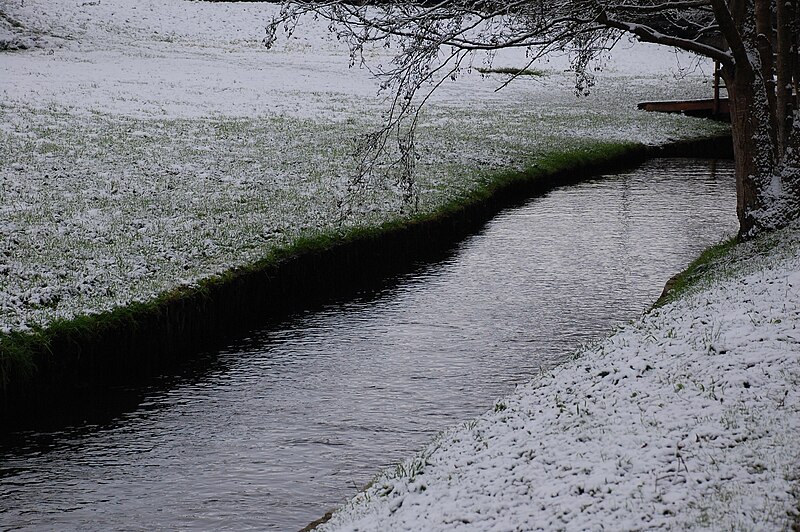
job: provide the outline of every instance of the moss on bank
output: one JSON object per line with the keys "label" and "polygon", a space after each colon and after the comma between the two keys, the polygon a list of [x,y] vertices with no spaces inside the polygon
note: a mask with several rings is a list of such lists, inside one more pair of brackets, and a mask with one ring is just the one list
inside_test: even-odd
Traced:
{"label": "moss on bank", "polygon": [[765,257],[772,253],[776,246],[782,245],[781,252],[786,254],[795,253],[800,244],[789,248],[784,244],[795,239],[785,237],[784,232],[797,230],[793,225],[786,228],[763,234],[752,240],[740,241],[736,236],[707,249],[684,270],[673,277],[668,281],[661,296],[654,304],[654,308],[660,307],[681,298],[688,293],[702,289],[713,281],[751,273],[760,267],[760,257]]}
{"label": "moss on bank", "polygon": [[4,401],[0,405],[0,418],[12,419],[30,410],[49,409],[69,390],[125,382],[152,375],[169,363],[211,346],[230,334],[319,299],[336,295],[398,271],[430,253],[437,252],[477,229],[499,210],[558,186],[570,184],[609,170],[635,165],[650,156],[709,155],[709,146],[729,150],[729,139],[718,138],[686,141],[663,147],[649,147],[632,143],[600,143],[547,155],[522,171],[496,174],[483,180],[479,186],[458,195],[436,212],[390,221],[379,225],[304,235],[286,247],[273,250],[266,257],[246,267],[236,268],[192,286],[175,288],[150,301],[135,303],[106,312],[54,322],[27,332],[14,332],[0,336],[0,373]]}
{"label": "moss on bank", "polygon": [[737,243],[737,238],[733,237],[706,249],[701,255],[689,264],[686,269],[672,277],[667,283],[662,294],[653,306],[658,307],[662,306],[679,298],[698,283],[711,268],[716,263],[722,258],[729,254]]}

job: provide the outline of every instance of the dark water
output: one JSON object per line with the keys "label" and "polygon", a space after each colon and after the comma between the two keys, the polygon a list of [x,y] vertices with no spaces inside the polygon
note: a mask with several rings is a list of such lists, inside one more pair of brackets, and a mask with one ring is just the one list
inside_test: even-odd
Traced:
{"label": "dark water", "polygon": [[657,298],[665,281],[709,245],[735,232],[735,197],[731,163],[666,159],[652,161],[635,171],[556,191],[496,217],[483,232],[464,241],[448,261],[425,265],[386,288],[270,326],[139,393],[140,401],[108,421],[51,432],[15,434],[0,447],[0,528],[91,529],[298,529],[348,497],[381,469],[409,455],[444,428],[480,414],[536,372],[564,360],[581,343],[606,334],[614,325],[635,318]]}

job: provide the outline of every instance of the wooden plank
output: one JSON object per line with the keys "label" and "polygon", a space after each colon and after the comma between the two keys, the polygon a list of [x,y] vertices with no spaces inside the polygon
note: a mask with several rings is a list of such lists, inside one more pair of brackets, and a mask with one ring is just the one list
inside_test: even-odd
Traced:
{"label": "wooden plank", "polygon": [[680,101],[664,101],[644,102],[638,103],[638,108],[645,111],[674,113],[697,114],[712,116],[713,115],[725,115],[729,114],[729,103],[727,98],[721,98],[716,101],[713,99],[684,100]]}

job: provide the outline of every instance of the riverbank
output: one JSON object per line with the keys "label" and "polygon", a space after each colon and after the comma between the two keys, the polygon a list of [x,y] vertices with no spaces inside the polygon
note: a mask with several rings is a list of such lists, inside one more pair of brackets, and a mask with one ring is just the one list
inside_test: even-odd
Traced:
{"label": "riverbank", "polygon": [[[561,159],[634,145],[657,154],[659,144],[725,133],[725,125],[679,116],[643,113],[626,104],[641,99],[684,97],[708,92],[702,72],[678,72],[675,54],[660,48],[630,45],[618,52],[624,60],[609,63],[591,98],[575,98],[568,58],[556,57],[538,67],[542,75],[495,92],[505,78],[470,68],[436,92],[420,120],[417,142],[420,157],[416,166],[420,211],[410,217],[390,177],[376,180],[360,194],[351,194],[355,138],[379,125],[385,101],[376,95],[379,86],[366,69],[348,68],[345,48],[320,22],[308,21],[303,31],[269,52],[262,47],[263,24],[279,7],[273,4],[111,0],[76,4],[67,0],[4,0],[0,41],[14,44],[0,54],[0,84],[5,98],[0,107],[0,364],[6,404],[36,404],[40,396],[24,377],[36,367],[43,383],[89,389],[100,373],[107,382],[149,373],[199,346],[209,348],[221,327],[245,327],[257,310],[235,293],[268,301],[263,308],[291,306],[299,293],[310,294],[314,286],[327,290],[361,274],[346,265],[321,277],[315,270],[329,267],[309,258],[306,273],[285,274],[295,255],[315,256],[335,244],[349,250],[403,225],[417,227],[421,220],[446,219],[454,208],[483,198],[509,176],[581,165]],[[296,280],[275,291],[257,289],[265,275]],[[519,63],[524,57],[495,56],[493,66]],[[367,54],[377,62],[388,55],[378,48]],[[199,309],[208,320],[189,320]]]}
{"label": "riverbank", "polygon": [[497,401],[493,411],[442,434],[418,455],[375,478],[369,487],[337,512],[318,530],[441,530],[653,528],[684,529],[789,529],[798,517],[798,464],[800,456],[795,437],[800,429],[800,332],[800,223],[744,244],[724,246],[688,271],[673,298],[601,342],[577,352],[572,361],[519,387],[512,396]]}
{"label": "riverbank", "polygon": [[91,396],[106,387],[137,382],[159,373],[178,361],[263,321],[369,285],[442,251],[482,225],[502,208],[558,186],[568,185],[609,170],[631,167],[649,156],[730,156],[730,138],[716,137],[653,147],[620,144],[599,145],[579,151],[553,154],[526,171],[499,175],[468,197],[455,202],[438,212],[373,228],[326,234],[299,242],[249,266],[200,282],[197,286],[171,291],[150,302],[137,303],[102,313],[56,322],[48,327],[28,332],[7,334],[0,346],[0,367],[3,371],[4,398],[0,411],[7,424],[18,424],[47,413],[50,418],[69,417],[72,402],[65,399]]}
{"label": "riverbank", "polygon": [[664,281],[712,244],[737,231],[732,160],[651,159],[636,167],[558,189],[505,210],[479,229],[432,260],[426,260],[371,287],[257,327],[210,352],[202,353],[152,381],[103,396],[102,409],[87,410],[71,424],[13,433],[0,441],[7,476],[0,481],[0,492],[7,491],[5,520],[22,526],[123,529],[133,516],[146,528],[246,528],[298,530],[326,509],[340,505],[378,472],[417,452],[442,430],[479,415],[532,376],[569,359],[577,344],[588,342],[639,316],[658,296]]}
{"label": "riverbank", "polygon": [[[302,31],[270,51],[262,47],[263,25],[279,8],[276,4],[114,0],[77,3],[66,0],[3,0],[0,5],[14,42],[29,39],[33,47],[0,53],[0,191],[0,332],[24,331],[80,316],[146,302],[238,267],[247,267],[309,235],[354,230],[402,220],[409,210],[395,184],[396,169],[374,176],[367,187],[353,186],[358,164],[353,155],[359,137],[381,125],[387,95],[378,94],[379,82],[365,69],[348,67],[347,50],[321,21],[305,21]],[[580,151],[602,143],[659,145],[677,140],[725,133],[725,125],[681,116],[639,112],[633,103],[641,99],[685,97],[709,91],[702,72],[682,72],[674,53],[652,46],[622,46],[589,98],[576,98],[568,58],[554,57],[541,66],[542,75],[494,92],[505,80],[502,74],[483,74],[471,68],[437,90],[419,119],[415,172],[420,214],[433,214],[485,187],[498,173],[523,171],[553,154]],[[494,66],[526,62],[524,54],[494,57]],[[390,59],[385,49],[364,51],[376,63]]]}

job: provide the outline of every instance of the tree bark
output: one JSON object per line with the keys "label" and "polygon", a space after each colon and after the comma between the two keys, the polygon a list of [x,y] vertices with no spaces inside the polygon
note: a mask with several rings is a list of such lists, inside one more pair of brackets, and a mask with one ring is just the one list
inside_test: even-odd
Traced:
{"label": "tree bark", "polygon": [[761,219],[758,215],[767,206],[765,194],[774,173],[774,145],[771,141],[771,135],[769,105],[763,83],[759,83],[759,76],[751,70],[739,68],[734,72],[729,68],[723,68],[722,73],[728,87],[730,102],[731,125],[734,148],[735,171],[737,191],[737,213],[740,224],[739,236],[744,239],[765,228]]}
{"label": "tree bark", "polygon": [[777,16],[776,77],[777,81],[776,100],[777,149],[779,154],[785,153],[789,140],[793,120],[792,97],[792,32],[793,20],[795,12],[794,0],[778,0],[776,10]]}
{"label": "tree bark", "polygon": [[770,111],[770,115],[773,122],[770,130],[773,136],[772,140],[774,145],[778,137],[775,133],[776,100],[775,85],[773,74],[773,49],[772,42],[773,38],[772,21],[772,4],[771,0],[755,0],[755,6],[754,10],[756,29],[755,41],[760,60],[760,72],[766,86],[766,93]]}
{"label": "tree bark", "polygon": [[731,126],[734,148],[734,158],[737,193],[737,214],[740,222],[739,239],[747,239],[762,232],[783,227],[800,214],[800,134],[797,128],[792,128],[789,132],[784,151],[776,153],[774,119],[771,113],[765,85],[759,72],[742,68],[723,68],[722,73],[728,87],[730,100]]}

